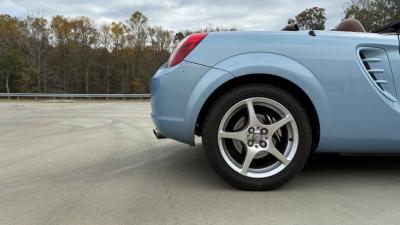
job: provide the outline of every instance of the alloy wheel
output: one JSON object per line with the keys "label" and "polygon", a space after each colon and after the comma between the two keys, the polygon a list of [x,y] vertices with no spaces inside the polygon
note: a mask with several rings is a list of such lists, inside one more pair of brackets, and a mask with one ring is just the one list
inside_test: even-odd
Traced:
{"label": "alloy wheel", "polygon": [[225,161],[232,169],[246,177],[257,178],[264,178],[272,176],[278,173],[287,167],[295,155],[297,150],[299,139],[298,129],[295,120],[290,111],[278,102],[268,98],[255,97],[243,100],[231,107],[225,114],[220,123],[218,131],[218,143],[219,149]]}

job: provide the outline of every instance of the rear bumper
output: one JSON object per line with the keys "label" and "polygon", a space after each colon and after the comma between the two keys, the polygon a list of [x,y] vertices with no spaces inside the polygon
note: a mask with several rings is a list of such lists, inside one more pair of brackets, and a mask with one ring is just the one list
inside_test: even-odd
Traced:
{"label": "rear bumper", "polygon": [[190,145],[194,145],[194,131],[187,131],[187,124],[188,122],[186,118],[188,109],[188,105],[189,99],[194,88],[203,75],[211,68],[185,61],[175,66],[170,68],[163,66],[158,70],[152,79],[151,84],[151,91],[152,95],[151,99],[152,113],[151,112],[152,119],[156,127],[161,133],[167,137]]}

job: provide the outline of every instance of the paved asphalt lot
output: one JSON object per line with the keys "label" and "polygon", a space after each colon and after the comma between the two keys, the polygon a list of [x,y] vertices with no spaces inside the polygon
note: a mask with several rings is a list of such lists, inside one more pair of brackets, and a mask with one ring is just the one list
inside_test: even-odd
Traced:
{"label": "paved asphalt lot", "polygon": [[0,225],[17,225],[34,224],[41,225],[86,224],[90,225],[113,224],[251,224],[395,224],[400,224],[400,159],[392,157],[321,157],[294,180],[279,190],[268,192],[247,192],[238,190],[223,182],[209,167],[199,143],[197,147],[191,147],[169,140],[155,140],[151,131],[150,106],[147,102],[90,102],[71,103],[19,102],[0,101]]}

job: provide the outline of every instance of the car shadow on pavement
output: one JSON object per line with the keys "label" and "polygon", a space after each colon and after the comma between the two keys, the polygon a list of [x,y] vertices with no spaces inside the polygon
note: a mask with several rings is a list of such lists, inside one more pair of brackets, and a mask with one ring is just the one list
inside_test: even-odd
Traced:
{"label": "car shadow on pavement", "polygon": [[360,188],[385,186],[387,188],[397,188],[400,178],[398,175],[400,171],[400,156],[396,155],[388,156],[376,156],[354,155],[324,154],[320,154],[310,161],[302,172],[291,182],[282,189],[301,188],[309,188],[313,189],[317,188],[322,189],[339,188]]}
{"label": "car shadow on pavement", "polygon": [[311,162],[311,164],[306,167],[306,170],[343,170],[355,171],[360,170],[364,171],[367,170],[371,170],[375,171],[380,170],[400,170],[400,165],[399,163],[400,159],[400,155],[351,155],[329,154],[318,154]]}
{"label": "car shadow on pavement", "polygon": [[[345,186],[364,185],[383,185],[397,187],[400,180],[399,174],[400,170],[400,156],[347,156],[335,154],[325,154],[323,155],[318,155],[291,182],[279,189],[281,191],[299,188],[305,189],[319,187],[317,188],[340,187],[341,184]],[[197,146],[192,150],[187,150],[177,153],[170,162],[170,169],[167,174],[175,179],[180,180],[188,186],[217,189],[236,190],[236,189],[222,180],[212,169],[208,163],[201,146]]]}
{"label": "car shadow on pavement", "polygon": [[[395,185],[392,187],[397,187],[400,180],[399,174],[400,170],[400,156],[346,156],[335,154],[318,155],[293,180],[279,190],[288,190],[295,188],[333,187],[339,184],[354,185]],[[216,174],[208,163],[201,145],[193,148],[186,148],[175,152],[168,161],[168,168],[165,172],[167,176],[177,182],[181,182],[187,187],[205,188],[231,190],[236,190],[234,187],[226,183]]]}

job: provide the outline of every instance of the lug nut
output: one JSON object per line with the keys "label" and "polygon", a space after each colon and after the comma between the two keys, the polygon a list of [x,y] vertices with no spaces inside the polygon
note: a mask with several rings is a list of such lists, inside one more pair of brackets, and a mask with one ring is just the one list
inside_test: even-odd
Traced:
{"label": "lug nut", "polygon": [[254,133],[254,131],[255,131],[253,127],[250,127],[248,130],[249,133]]}
{"label": "lug nut", "polygon": [[262,141],[261,140],[260,145],[263,149],[264,148],[267,146],[266,142]]}
{"label": "lug nut", "polygon": [[247,144],[248,144],[248,146],[252,147],[254,144],[255,143],[251,140],[249,140]]}
{"label": "lug nut", "polygon": [[264,128],[262,129],[261,130],[261,134],[267,134],[268,132],[268,130]]}

